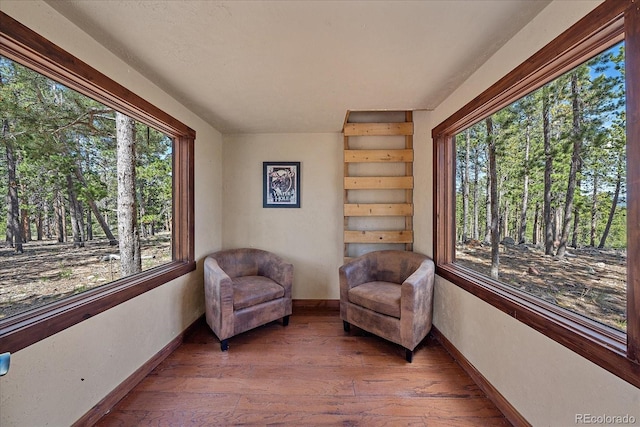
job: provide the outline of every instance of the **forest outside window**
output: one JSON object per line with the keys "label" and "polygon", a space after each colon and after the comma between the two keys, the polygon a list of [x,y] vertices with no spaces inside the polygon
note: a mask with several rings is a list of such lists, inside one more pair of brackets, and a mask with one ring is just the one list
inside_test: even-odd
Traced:
{"label": "forest outside window", "polygon": [[631,260],[640,259],[638,181],[640,174],[638,127],[638,10],[629,2],[606,2],[564,34],[433,130],[436,170],[436,254],[438,274],[639,387],[640,303],[640,267]]}
{"label": "forest outside window", "polygon": [[0,232],[6,236],[4,248],[0,249],[0,319],[4,319],[67,297],[161,265],[171,260],[172,198],[172,140],[167,136],[0,55],[2,131],[5,160],[0,165],[0,186],[8,194],[7,203],[0,206],[0,216],[8,220],[0,225]]}
{"label": "forest outside window", "polygon": [[549,302],[621,331],[626,331],[627,246],[626,211],[626,159],[624,69],[624,43],[620,43],[519,100],[456,135],[456,263]]}
{"label": "forest outside window", "polygon": [[3,221],[0,231],[6,238],[4,248],[0,249],[0,346],[3,351],[15,351],[194,269],[193,224],[193,142],[196,134],[187,127],[3,14],[0,47],[0,100],[2,115],[2,153],[0,185],[8,202],[0,208]]}

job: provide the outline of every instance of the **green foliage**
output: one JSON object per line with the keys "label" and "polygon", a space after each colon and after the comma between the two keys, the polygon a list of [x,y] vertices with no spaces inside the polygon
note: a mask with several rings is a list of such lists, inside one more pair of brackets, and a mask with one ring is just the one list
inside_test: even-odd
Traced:
{"label": "green foliage", "polygon": [[[4,147],[10,140],[15,148],[17,163],[17,182],[21,209],[30,215],[29,222],[34,228],[36,219],[49,228],[48,234],[56,236],[54,210],[60,202],[67,206],[70,188],[76,193],[86,218],[91,203],[95,203],[113,231],[117,231],[115,210],[117,197],[116,163],[115,113],[112,109],[47,78],[0,55],[0,119],[3,129],[0,138]],[[160,132],[137,123],[137,166],[139,203],[145,207],[141,222],[154,221],[159,230],[170,220],[172,196],[172,141]],[[0,187],[7,189],[7,169],[3,154],[0,158]],[[7,218],[7,203],[0,203],[0,216]],[[5,232],[6,220],[0,220],[0,231]],[[92,229],[100,230],[99,226],[90,223]]]}
{"label": "green foliage", "polygon": [[[606,242],[608,247],[626,248],[626,169],[624,99],[624,45],[620,44],[597,56],[514,103],[493,114],[492,118],[496,148],[501,238],[508,237],[517,238],[523,201],[525,176],[528,181],[526,229],[531,231],[534,225],[535,205],[541,210],[543,205],[543,180],[545,161],[543,142],[542,105],[543,92],[550,100],[550,124],[553,165],[551,172],[552,212],[564,210],[570,166],[575,140],[581,141],[580,161],[576,176],[577,184],[573,202],[573,209],[580,221],[576,226],[578,246],[590,245],[590,234],[595,233],[597,237],[596,246],[605,231],[605,225],[612,207],[616,182],[621,181],[620,195]],[[471,137],[469,174],[472,178],[477,170],[479,178],[477,183],[470,179],[469,216],[477,212],[481,241],[486,233],[487,203],[487,164],[486,129],[482,121],[469,128]],[[457,197],[456,210],[458,238],[462,238],[461,231],[463,222],[473,223],[475,218],[463,218],[462,205],[462,185],[465,172],[466,130],[457,135],[456,176]],[[532,235],[529,231],[525,239],[531,244]],[[543,225],[542,218],[538,217],[538,228]],[[572,89],[572,76],[577,85]],[[475,191],[480,195],[476,198],[472,197]],[[527,159],[526,146],[530,150]]]}

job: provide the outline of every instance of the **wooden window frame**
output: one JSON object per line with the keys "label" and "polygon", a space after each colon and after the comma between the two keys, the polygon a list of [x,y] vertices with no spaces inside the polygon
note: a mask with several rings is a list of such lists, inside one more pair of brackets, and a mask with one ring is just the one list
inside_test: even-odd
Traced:
{"label": "wooden window frame", "polygon": [[196,270],[194,243],[194,151],[195,131],[59,47],[0,11],[0,54],[156,129],[171,137],[173,141],[173,208],[172,261],[152,269],[116,281],[0,321],[0,352],[15,352],[150,290],[190,272]]}
{"label": "wooden window frame", "polygon": [[628,260],[639,259],[640,252],[640,4],[634,0],[607,0],[527,60],[432,130],[434,157],[434,258],[438,275],[531,327],[635,386],[640,388],[640,262],[627,262],[627,330],[626,334],[505,285],[455,263],[455,135],[461,131],[498,111],[616,43],[625,39],[627,135],[627,224]]}

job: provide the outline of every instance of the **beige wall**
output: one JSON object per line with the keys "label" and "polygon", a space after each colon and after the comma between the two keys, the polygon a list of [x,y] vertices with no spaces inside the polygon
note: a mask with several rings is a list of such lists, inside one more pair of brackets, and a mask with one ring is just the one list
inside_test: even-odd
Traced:
{"label": "beige wall", "polygon": [[[434,324],[533,426],[562,426],[575,425],[575,414],[610,415],[633,415],[640,424],[640,390],[457,287],[438,277],[435,293]],[[429,130],[483,91],[595,7],[600,2],[570,1],[556,1],[543,10],[541,14],[499,51],[433,112],[425,113],[415,125],[421,129]],[[424,141],[429,147],[415,169],[420,170],[420,163],[431,164],[431,139],[429,134]],[[423,209],[415,209],[421,214],[431,211],[431,199]],[[416,224],[431,223],[426,218],[416,218]],[[424,233],[417,233],[421,237],[430,235],[428,225]]]}
{"label": "beige wall", "polygon": [[[294,264],[293,299],[339,299],[338,267],[343,264],[343,138],[341,133],[322,133],[318,134],[248,134],[224,136],[223,159],[223,248],[252,247],[273,251]],[[263,161],[301,161],[301,208],[262,208],[262,165]],[[425,183],[431,179],[425,179],[416,187],[423,195],[427,190]],[[384,170],[378,174],[404,174],[403,168],[400,172]],[[376,175],[375,169],[368,169],[366,173]],[[425,230],[424,224],[419,224],[416,229]],[[365,247],[356,247],[356,251],[369,249]],[[424,152],[424,145],[415,151]],[[429,252],[430,248],[423,246],[425,253]],[[415,176],[426,175],[416,171]],[[389,165],[373,166],[383,168]],[[399,143],[404,145],[404,137]],[[431,217],[426,211],[424,216]]]}
{"label": "beige wall", "polygon": [[193,128],[197,133],[195,148],[196,225],[196,256],[198,260],[198,271],[182,277],[13,354],[9,373],[0,379],[0,423],[1,427],[22,426],[63,426],[72,424],[200,316],[204,310],[203,302],[201,260],[204,255],[221,247],[221,188],[219,184],[222,177],[222,138],[220,134],[103,48],[81,31],[42,2],[16,2],[3,0],[0,4],[2,10]]}
{"label": "beige wall", "polygon": [[[343,171],[342,136],[338,133],[317,134],[254,134],[225,136],[223,152],[223,244],[224,248],[253,247],[272,251],[294,264],[293,299],[339,299],[338,278],[338,268],[341,264],[343,251],[342,242],[343,219],[342,214],[342,177]],[[262,173],[263,161],[301,161],[301,208],[263,208]]]}

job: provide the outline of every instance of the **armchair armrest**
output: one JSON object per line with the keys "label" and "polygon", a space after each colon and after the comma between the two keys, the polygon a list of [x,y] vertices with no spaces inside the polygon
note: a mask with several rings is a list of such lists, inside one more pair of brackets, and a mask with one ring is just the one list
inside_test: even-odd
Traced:
{"label": "armchair armrest", "polygon": [[233,335],[233,288],[231,278],[224,272],[215,259],[211,257],[206,257],[204,264],[204,279],[205,301],[205,307],[207,322],[221,340]]}
{"label": "armchair armrest", "polygon": [[435,271],[435,265],[431,259],[425,259],[416,271],[404,281],[401,287],[401,338],[406,348],[412,350],[420,342],[414,342],[416,337],[424,337],[430,329],[432,325],[433,295],[433,291]]}
{"label": "armchair armrest", "polygon": [[283,259],[273,254],[268,254],[265,259],[261,260],[262,264],[259,269],[259,274],[269,278],[284,287],[285,291],[285,298],[291,298],[293,278],[293,265],[284,261]]}
{"label": "armchair armrest", "polygon": [[371,274],[370,270],[370,261],[369,257],[365,255],[351,260],[343,265],[339,269],[340,301],[340,311],[342,320],[347,320],[347,301],[349,301],[348,294],[350,289],[361,284],[368,282]]}
{"label": "armchair armrest", "polygon": [[371,281],[371,265],[370,258],[365,255],[351,260],[343,265],[339,269],[340,285],[341,289],[344,287],[346,291],[361,284]]}

